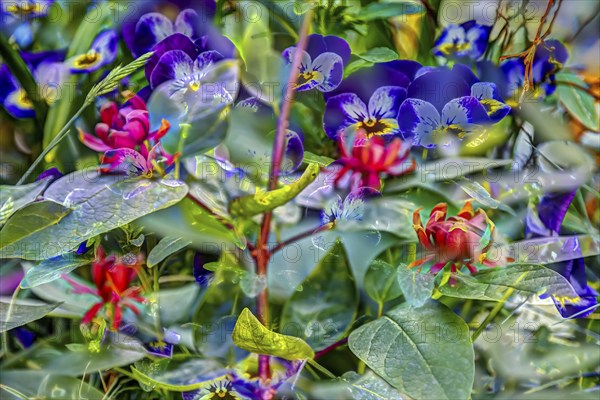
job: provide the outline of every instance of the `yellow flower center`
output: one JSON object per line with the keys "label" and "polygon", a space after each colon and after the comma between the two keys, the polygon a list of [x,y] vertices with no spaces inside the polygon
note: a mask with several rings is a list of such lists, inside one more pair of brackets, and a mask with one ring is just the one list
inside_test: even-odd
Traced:
{"label": "yellow flower center", "polygon": [[89,66],[93,64],[99,60],[101,56],[100,54],[94,51],[91,51],[87,53],[79,56],[78,56],[74,64],[77,68],[85,67]]}
{"label": "yellow flower center", "polygon": [[12,14],[27,15],[34,13],[41,13],[43,10],[42,5],[37,3],[31,4],[23,2],[24,3],[18,4],[14,3],[10,4],[6,7],[7,12]]}

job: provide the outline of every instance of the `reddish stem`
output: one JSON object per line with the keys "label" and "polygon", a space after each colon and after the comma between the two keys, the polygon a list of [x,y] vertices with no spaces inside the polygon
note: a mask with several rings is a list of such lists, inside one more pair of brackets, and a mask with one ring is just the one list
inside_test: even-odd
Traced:
{"label": "reddish stem", "polygon": [[348,337],[345,338],[340,340],[341,341],[336,342],[322,350],[319,351],[315,353],[314,359],[317,359],[325,355],[348,342]]}
{"label": "reddish stem", "polygon": [[[272,159],[269,175],[268,190],[273,190],[277,188],[280,169],[284,154],[286,132],[297,80],[302,54],[307,45],[307,37],[312,17],[312,10],[309,10],[305,15],[291,66],[290,73],[287,83],[283,105],[278,121],[275,139],[273,144]],[[273,212],[266,212],[263,217],[255,253],[256,271],[259,276],[267,276],[267,267],[271,254],[268,248],[268,241]],[[268,292],[266,288],[257,296],[257,310],[258,318],[264,326],[268,326]],[[260,355],[258,368],[259,376],[263,382],[267,382],[270,378],[269,356]],[[261,397],[266,400],[272,398],[271,390],[265,390]]]}

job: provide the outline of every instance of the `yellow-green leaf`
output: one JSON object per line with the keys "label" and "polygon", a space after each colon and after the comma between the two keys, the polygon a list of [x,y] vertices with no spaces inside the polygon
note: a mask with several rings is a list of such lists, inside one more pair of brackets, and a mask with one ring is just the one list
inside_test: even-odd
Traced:
{"label": "yellow-green leaf", "polygon": [[251,313],[249,309],[245,308],[241,313],[236,323],[232,336],[233,342],[240,348],[258,354],[270,355],[289,360],[310,359],[314,358],[314,351],[305,341],[299,338],[280,334],[269,330]]}
{"label": "yellow-green leaf", "polygon": [[230,204],[230,214],[235,217],[248,218],[270,211],[285,204],[294,198],[305,188],[316,179],[319,172],[319,166],[316,164],[310,164],[299,179],[294,182],[279,189],[265,192],[257,192],[256,194],[244,196],[236,199]]}

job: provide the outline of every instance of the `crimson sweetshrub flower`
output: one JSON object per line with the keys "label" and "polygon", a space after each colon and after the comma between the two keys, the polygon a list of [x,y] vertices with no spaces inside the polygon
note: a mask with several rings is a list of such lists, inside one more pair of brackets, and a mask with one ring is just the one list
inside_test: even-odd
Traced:
{"label": "crimson sweetshrub flower", "polygon": [[493,244],[494,224],[482,209],[474,210],[469,199],[456,216],[447,217],[447,203],[439,203],[432,209],[429,219],[424,228],[419,213],[421,209],[417,209],[413,215],[413,225],[419,241],[425,251],[425,256],[408,265],[410,267],[422,266],[424,264],[431,264],[431,272],[435,274],[442,270],[446,265],[450,265],[451,272],[455,272],[466,266],[471,273],[478,272],[475,263],[491,267],[497,265],[489,259],[486,253]]}

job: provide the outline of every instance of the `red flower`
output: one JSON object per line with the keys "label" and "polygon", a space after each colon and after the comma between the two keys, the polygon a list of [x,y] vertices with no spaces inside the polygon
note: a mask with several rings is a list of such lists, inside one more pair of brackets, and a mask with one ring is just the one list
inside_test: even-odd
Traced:
{"label": "red flower", "polygon": [[165,157],[167,164],[171,164],[175,157],[168,154],[163,150],[159,142],[162,137],[167,133],[170,128],[169,122],[163,119],[160,128],[155,131],[150,131],[150,123],[146,104],[139,96],[133,96],[119,108],[114,102],[109,102],[102,106],[100,112],[100,121],[95,128],[96,137],[80,130],[80,140],[90,149],[100,152],[105,152],[103,163],[109,165],[102,172],[116,171],[123,162],[128,161],[144,174],[152,170],[152,161],[156,159],[158,153]]}
{"label": "red flower", "polygon": [[413,159],[408,163],[410,149],[397,137],[387,144],[384,138],[377,136],[367,139],[365,132],[359,130],[356,135],[351,154],[347,152],[344,135],[340,135],[339,144],[341,156],[335,163],[342,166],[336,174],[334,182],[335,186],[347,186],[353,190],[363,187],[368,187],[378,190],[382,187],[380,177],[384,174],[388,176],[399,176],[413,171],[416,165]]}
{"label": "red flower", "polygon": [[100,301],[94,304],[85,314],[81,322],[85,324],[90,323],[102,308],[106,308],[108,316],[112,321],[112,329],[117,330],[121,322],[123,307],[131,309],[135,314],[139,314],[139,310],[132,302],[136,302],[140,303],[144,302],[144,298],[140,296],[141,289],[136,286],[129,286],[137,274],[137,270],[140,266],[141,260],[138,258],[133,265],[125,265],[121,259],[113,255],[107,257],[103,249],[100,246],[97,251],[97,256],[92,265],[92,277],[96,287],[95,290],[87,286],[78,283],[67,277],[65,277],[74,288],[74,293],[89,293],[100,297]]}
{"label": "red flower", "polygon": [[479,209],[475,212],[469,200],[456,216],[447,218],[447,203],[438,203],[432,210],[427,224],[423,228],[419,213],[421,209],[417,209],[413,215],[413,225],[419,240],[425,251],[425,256],[411,263],[409,267],[421,266],[426,263],[432,263],[431,272],[435,274],[442,270],[448,263],[453,273],[466,266],[471,273],[477,272],[476,263],[491,267],[495,266],[495,263],[489,260],[486,253],[493,244],[494,225],[483,209]]}

